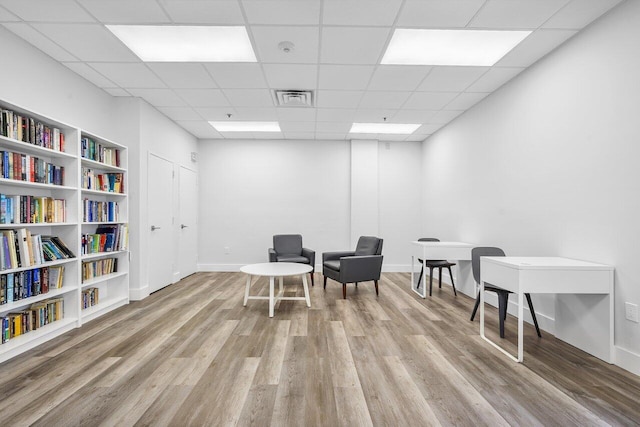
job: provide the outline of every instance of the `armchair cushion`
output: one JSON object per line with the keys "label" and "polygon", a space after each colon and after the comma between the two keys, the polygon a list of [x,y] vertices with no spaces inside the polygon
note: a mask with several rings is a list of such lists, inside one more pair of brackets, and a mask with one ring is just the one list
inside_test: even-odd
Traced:
{"label": "armchair cushion", "polygon": [[303,246],[302,243],[302,235],[292,234],[290,235],[273,235],[273,248],[277,254],[290,254],[301,255]]}
{"label": "armchair cushion", "polygon": [[365,255],[381,255],[381,246],[382,240],[376,237],[372,236],[361,236],[358,241],[355,253],[356,256]]}
{"label": "armchair cushion", "polygon": [[309,263],[309,259],[305,257],[300,255],[290,254],[281,254],[276,256],[276,258],[278,262],[302,263],[308,264]]}

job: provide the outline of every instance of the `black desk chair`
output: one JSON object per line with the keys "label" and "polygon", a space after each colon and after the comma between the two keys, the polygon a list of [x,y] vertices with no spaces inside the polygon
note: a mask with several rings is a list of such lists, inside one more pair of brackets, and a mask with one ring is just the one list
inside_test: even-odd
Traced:
{"label": "black desk chair", "polygon": [[[480,286],[480,258],[483,256],[505,256],[504,250],[496,247],[477,247],[472,249],[472,269],[475,282]],[[485,284],[485,290],[488,291],[496,292],[498,297],[498,302],[500,337],[504,339],[504,323],[507,315],[508,297],[511,292],[502,288],[486,283]],[[529,292],[525,294],[538,337],[542,337],[540,331]],[[480,303],[480,290],[478,290],[476,301],[472,312],[470,320],[473,321]]]}
{"label": "black desk chair", "polygon": [[[438,269],[439,279],[439,289],[442,285],[442,268],[447,268],[451,279],[451,282],[455,296],[457,296],[453,275],[451,269],[451,267],[457,264],[444,260],[426,260],[426,265],[429,270],[430,281],[429,286],[429,296],[432,296],[432,291],[433,271],[436,267]],[[421,264],[421,269],[417,285],[416,287],[419,288],[424,272],[424,264],[423,260],[419,259],[418,260]],[[439,242],[440,240],[436,238],[421,238],[417,241],[428,242]]]}

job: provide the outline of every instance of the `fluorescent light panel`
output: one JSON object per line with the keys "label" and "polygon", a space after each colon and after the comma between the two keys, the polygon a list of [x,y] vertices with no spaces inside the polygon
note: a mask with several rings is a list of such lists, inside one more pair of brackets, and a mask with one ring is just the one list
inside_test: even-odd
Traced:
{"label": "fluorescent light panel", "polygon": [[278,122],[263,122],[241,121],[228,121],[222,122],[210,121],[209,123],[219,132],[281,132]]}
{"label": "fluorescent light panel", "polygon": [[353,123],[350,133],[382,134],[411,134],[421,126],[420,124],[407,124],[385,123]]}
{"label": "fluorescent light panel", "polygon": [[447,30],[396,29],[380,64],[425,65],[458,66],[492,66],[529,35],[532,31]]}
{"label": "fluorescent light panel", "polygon": [[160,26],[138,25],[107,25],[106,27],[142,60],[146,62],[257,62],[254,52],[245,27],[241,26]]}

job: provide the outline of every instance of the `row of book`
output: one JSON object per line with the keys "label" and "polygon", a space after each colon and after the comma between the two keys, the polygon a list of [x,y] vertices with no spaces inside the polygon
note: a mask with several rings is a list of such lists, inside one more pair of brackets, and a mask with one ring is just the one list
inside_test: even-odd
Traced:
{"label": "row of book", "polygon": [[111,201],[107,202],[84,199],[83,202],[83,222],[112,222],[119,221],[120,216],[119,213],[119,203]]}
{"label": "row of book", "polygon": [[63,287],[64,266],[50,266],[13,273],[4,274],[0,275],[0,305],[18,301],[27,298],[47,293],[53,289],[59,289]]}
{"label": "row of book", "polygon": [[123,177],[123,173],[102,173],[86,168],[82,168],[82,176],[81,187],[85,189],[102,191],[116,193],[124,193]]}
{"label": "row of book", "polygon": [[87,288],[82,291],[82,309],[88,308],[98,304],[99,302],[99,288]]}
{"label": "row of book", "polygon": [[127,250],[129,237],[128,228],[128,224],[119,224],[115,225],[104,225],[97,228],[95,234],[83,234],[81,241],[81,252],[83,255],[96,253],[118,251]]}
{"label": "row of book", "polygon": [[117,258],[107,258],[88,262],[83,262],[82,267],[82,281],[83,283],[94,278],[113,273],[117,272]]}
{"label": "row of book", "polygon": [[105,146],[88,137],[81,137],[81,157],[102,163],[113,166],[120,167],[120,149]]}
{"label": "row of book", "polygon": [[0,318],[1,325],[2,345],[11,339],[15,338],[40,328],[55,321],[60,320],[64,317],[64,301],[61,297],[42,301],[34,304],[30,308],[17,312],[9,314]]}
{"label": "row of book", "polygon": [[15,224],[60,223],[66,221],[66,200],[49,197],[28,195],[10,195],[0,194],[0,224]]}
{"label": "row of book", "polygon": [[26,116],[7,109],[0,110],[0,135],[13,139],[42,147],[60,151],[65,151],[65,138],[64,134],[60,129],[46,125],[31,117]]}
{"label": "row of book", "polygon": [[8,151],[0,151],[0,169],[2,178],[27,182],[39,183],[57,185],[64,185],[64,167],[53,164],[39,158],[26,154]]}
{"label": "row of book", "polygon": [[41,264],[47,261],[52,261],[62,259],[75,258],[74,254],[58,236],[54,236],[32,235],[29,229],[23,228],[13,230],[0,230],[0,270],[29,267]]}

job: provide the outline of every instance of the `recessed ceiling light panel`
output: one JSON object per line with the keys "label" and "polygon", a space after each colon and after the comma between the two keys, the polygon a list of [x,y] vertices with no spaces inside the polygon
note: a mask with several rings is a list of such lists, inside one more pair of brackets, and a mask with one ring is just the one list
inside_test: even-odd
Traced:
{"label": "recessed ceiling light panel", "polygon": [[434,30],[412,29],[396,29],[380,64],[422,65],[461,66],[492,66],[529,35],[532,31],[500,31],[478,30]]}
{"label": "recessed ceiling light panel", "polygon": [[386,123],[353,123],[350,133],[383,134],[411,134],[421,126],[420,124],[408,124]]}
{"label": "recessed ceiling light panel", "polygon": [[278,122],[263,122],[241,121],[224,121],[226,122],[209,121],[210,125],[219,132],[281,132]]}
{"label": "recessed ceiling light panel", "polygon": [[122,25],[107,25],[106,27],[142,60],[146,62],[257,62],[256,57],[246,30],[245,26],[182,26]]}

